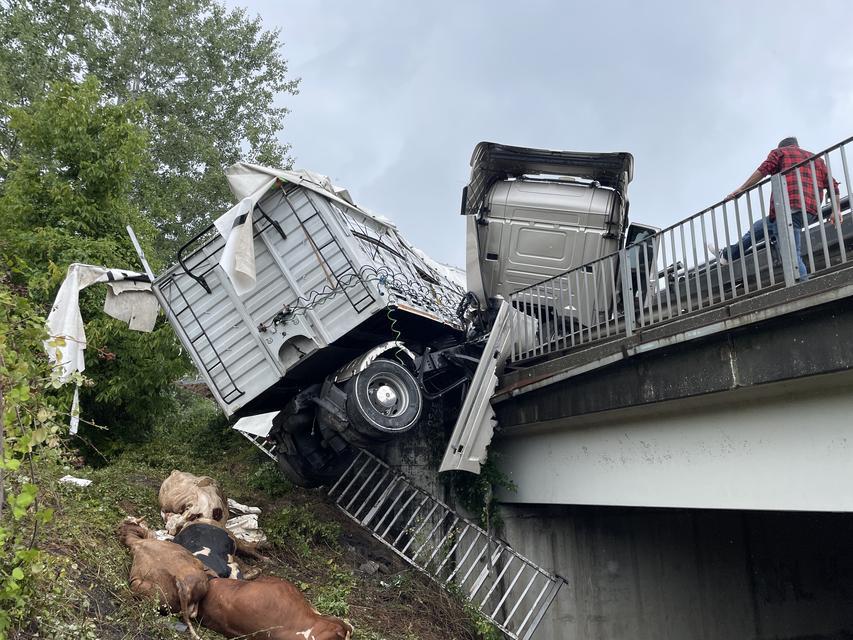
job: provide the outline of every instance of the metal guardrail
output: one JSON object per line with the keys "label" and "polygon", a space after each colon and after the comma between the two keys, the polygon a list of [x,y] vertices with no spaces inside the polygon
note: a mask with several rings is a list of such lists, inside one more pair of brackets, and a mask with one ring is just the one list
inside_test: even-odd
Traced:
{"label": "metal guardrail", "polygon": [[[458,593],[470,601],[479,611],[513,640],[529,640],[566,580],[547,572],[516,552],[507,544],[453,511],[450,507],[416,486],[404,475],[367,451],[359,450],[358,455],[328,492],[341,510],[409,564],[428,575],[442,587]],[[275,462],[277,458],[274,443],[269,439],[238,430],[245,437]]]}
{"label": "metal guardrail", "polygon": [[445,589],[452,586],[509,637],[515,640],[529,640],[565,581],[561,578],[545,571],[473,523],[457,514],[448,506],[414,485],[408,478],[363,449],[328,493],[343,511],[411,565],[428,575]]}
{"label": "metal guardrail", "polygon": [[[605,339],[628,336],[639,330],[773,288],[794,286],[799,282],[849,262],[853,253],[853,217],[844,214],[850,211],[851,175],[847,155],[853,136],[817,154],[802,163],[766,179],[732,199],[722,201],[621,250],[511,294],[508,301],[536,322],[518,323],[513,329],[518,338],[510,360],[517,363]],[[819,215],[811,214],[802,227],[802,213],[796,205],[805,201],[808,193],[818,193]],[[838,192],[817,183],[817,166],[823,162],[831,183],[838,182]]]}

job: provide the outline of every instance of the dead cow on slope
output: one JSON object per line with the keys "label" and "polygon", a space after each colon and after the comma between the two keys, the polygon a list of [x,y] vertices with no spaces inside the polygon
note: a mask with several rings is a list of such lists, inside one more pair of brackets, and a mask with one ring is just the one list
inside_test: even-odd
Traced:
{"label": "dead cow on slope", "polygon": [[302,594],[293,584],[276,577],[265,576],[250,582],[214,578],[210,581],[206,598],[201,603],[198,618],[201,624],[230,638],[243,637],[271,640],[351,640],[353,628],[349,623],[339,618],[320,614],[308,602]]}
{"label": "dead cow on slope", "polygon": [[183,527],[174,538],[173,542],[185,548],[202,562],[209,569],[219,577],[241,579],[243,576],[235,556],[238,548],[237,542],[226,529],[205,522],[197,523],[193,522]]}
{"label": "dead cow on slope", "polygon": [[159,492],[159,502],[166,529],[173,536],[189,522],[201,520],[217,526],[224,527],[229,515],[226,498],[215,480],[207,476],[196,476],[190,473],[174,470],[161,484]]}
{"label": "dead cow on slope", "polygon": [[202,563],[181,546],[168,541],[156,540],[142,521],[128,517],[119,527],[119,540],[130,549],[133,559],[130,575],[130,588],[135,595],[155,597],[174,614],[180,612],[193,637],[198,638],[190,619],[197,616],[198,607],[208,590],[208,576]]}

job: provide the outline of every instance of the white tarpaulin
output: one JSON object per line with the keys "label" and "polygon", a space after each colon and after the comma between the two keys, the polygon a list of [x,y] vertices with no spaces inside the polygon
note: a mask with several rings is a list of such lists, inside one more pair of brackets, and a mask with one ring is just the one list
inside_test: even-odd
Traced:
{"label": "white tarpaulin", "polygon": [[[238,295],[247,294],[255,288],[256,280],[253,229],[253,212],[256,204],[275,184],[278,180],[300,185],[338,200],[342,205],[353,205],[348,190],[333,185],[328,177],[307,170],[289,171],[240,162],[229,167],[226,171],[230,189],[240,202],[213,222],[217,229],[226,242],[219,264],[228,277]],[[393,226],[386,218],[374,217],[388,226]]]}
{"label": "white tarpaulin", "polygon": [[107,281],[107,292],[104,305],[104,312],[114,318],[126,322],[131,330],[150,332],[154,328],[159,310],[159,305],[152,291],[152,287],[150,282],[131,280]]}
{"label": "white tarpaulin", "polygon": [[227,521],[225,526],[230,533],[236,537],[251,543],[258,544],[265,542],[267,538],[265,534],[259,527],[258,515],[261,511],[260,507],[249,506],[239,503],[230,498],[227,500],[229,513],[236,514]]}
{"label": "white tarpaulin", "polygon": [[219,264],[228,276],[237,294],[242,295],[253,290],[256,284],[256,278],[252,212],[257,202],[250,197],[246,197],[213,223],[226,242]]}
{"label": "white tarpaulin", "polygon": [[[149,332],[153,329],[157,315],[158,303],[148,282],[131,281],[127,279],[142,277],[137,272],[75,263],[70,265],[47,319],[46,328],[49,338],[44,344],[49,360],[60,367],[60,381],[67,382],[73,373],[85,371],[84,353],[87,345],[84,325],[79,306],[79,292],[95,283],[108,283],[110,287],[104,309],[111,316],[127,322],[131,329]],[[71,433],[76,433],[79,409],[79,389],[75,389],[72,411]],[[65,344],[57,344],[58,340]]]}

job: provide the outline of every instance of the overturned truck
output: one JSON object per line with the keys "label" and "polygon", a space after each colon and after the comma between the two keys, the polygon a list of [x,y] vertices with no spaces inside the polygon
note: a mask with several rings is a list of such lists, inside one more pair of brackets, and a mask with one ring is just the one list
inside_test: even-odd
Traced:
{"label": "overturned truck", "polygon": [[442,404],[445,415],[459,415],[441,469],[479,471],[491,433],[492,416],[488,401],[510,345],[509,316],[522,312],[502,303],[502,296],[611,252],[624,244],[632,159],[627,153],[597,154],[545,151],[482,143],[474,151],[470,184],[463,191],[462,213],[468,217],[467,276],[434,261],[408,243],[390,221],[356,206],[347,192],[332,185],[326,177],[306,171],[284,171],[238,162],[226,174],[238,204],[180,248],[175,265],[152,279],[154,291],[174,329],[217,402],[230,418],[259,417],[251,431],[276,442],[275,453],[283,472],[296,483],[311,485],[336,479],[355,448],[368,448],[407,432],[425,418],[429,405]]}

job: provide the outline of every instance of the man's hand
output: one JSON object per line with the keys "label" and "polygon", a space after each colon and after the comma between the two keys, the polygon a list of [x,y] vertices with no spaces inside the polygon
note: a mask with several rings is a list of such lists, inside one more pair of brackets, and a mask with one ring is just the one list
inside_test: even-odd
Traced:
{"label": "man's hand", "polygon": [[765,176],[757,169],[741,186],[727,196],[726,200],[734,199],[736,198],[760,182]]}

